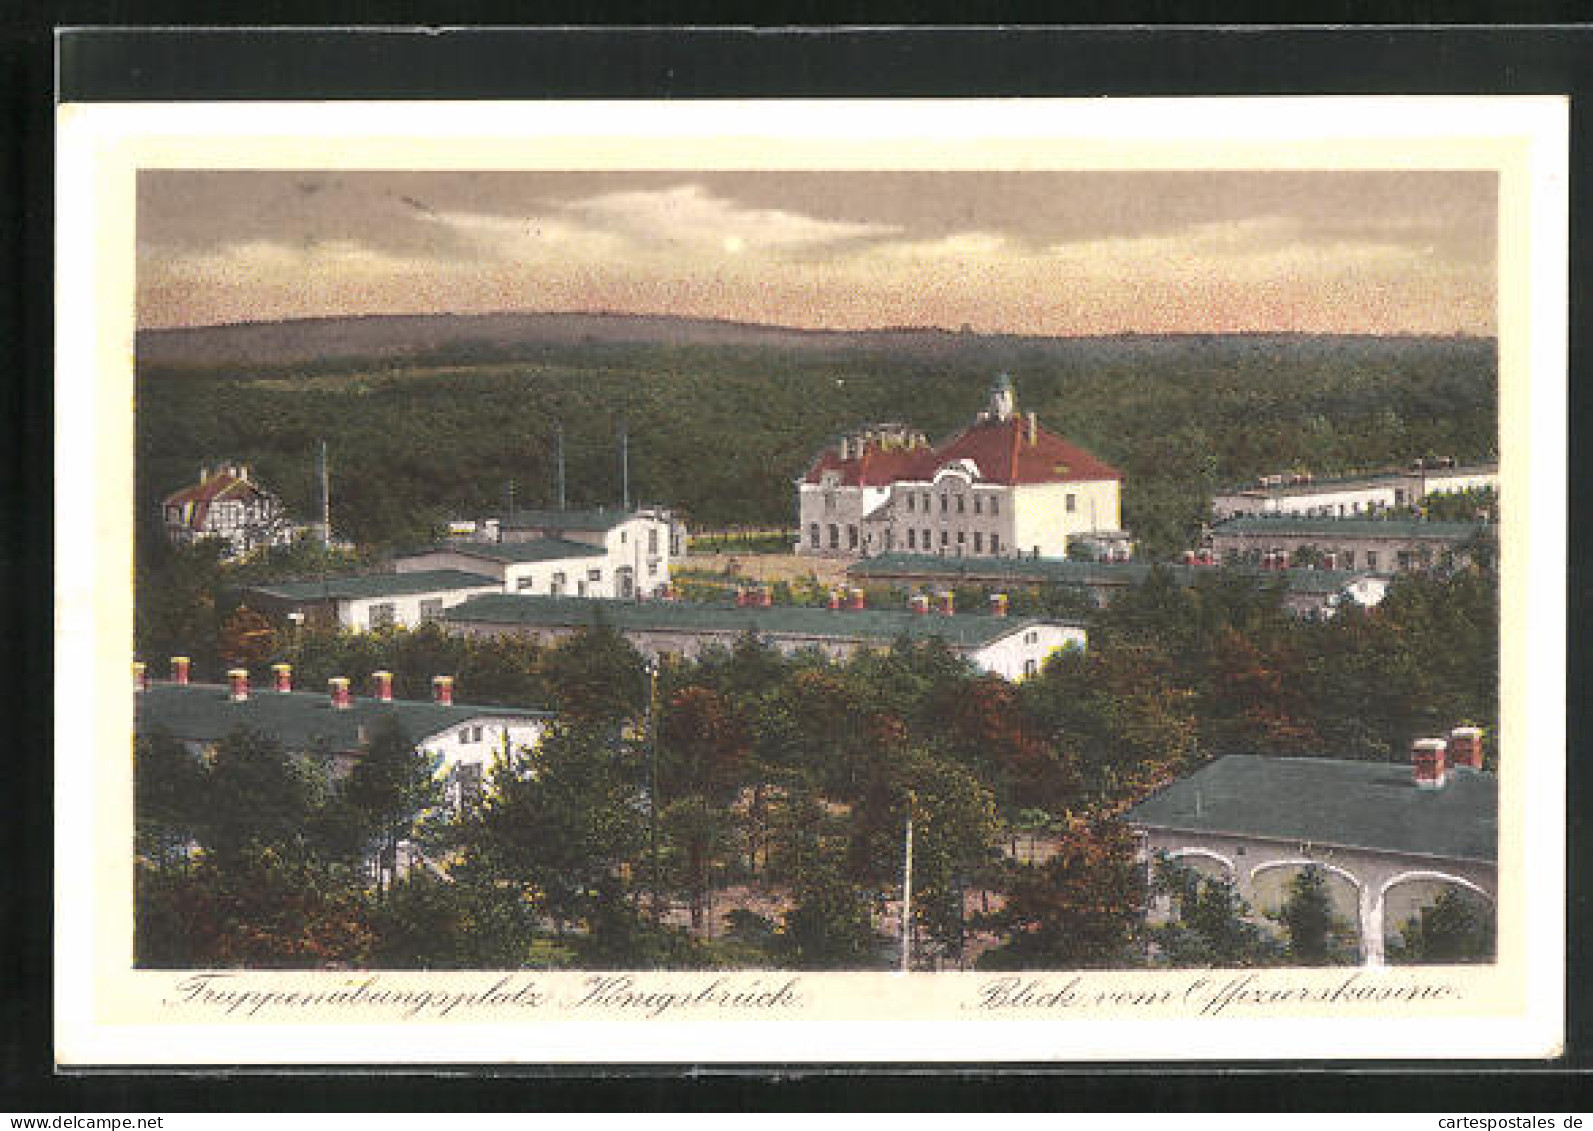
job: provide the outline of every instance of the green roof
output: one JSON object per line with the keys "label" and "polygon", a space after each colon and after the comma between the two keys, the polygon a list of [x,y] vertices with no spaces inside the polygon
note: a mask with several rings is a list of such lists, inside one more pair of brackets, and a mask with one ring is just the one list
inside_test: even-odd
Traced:
{"label": "green roof", "polygon": [[954,647],[978,647],[1034,624],[1073,624],[1050,618],[1003,617],[986,614],[920,614],[905,610],[868,609],[853,611],[791,606],[745,607],[665,601],[630,602],[585,598],[506,594],[491,594],[475,596],[443,613],[445,621],[460,623],[521,625],[554,628],[592,626],[600,619],[619,631],[697,631],[738,635],[748,632],[819,639],[889,641],[903,635],[911,639],[941,638]]}
{"label": "green roof", "polygon": [[1305,758],[1227,756],[1168,786],[1123,814],[1125,822],[1150,829],[1232,835],[1441,858],[1494,862],[1497,856],[1497,781],[1492,772],[1451,770],[1443,789],[1417,789],[1409,764]]}
{"label": "green roof", "polygon": [[540,538],[521,542],[469,542],[447,543],[411,552],[403,556],[412,557],[430,553],[451,552],[506,563],[520,563],[603,556],[605,550],[600,546],[553,538]]}
{"label": "green roof", "polygon": [[247,587],[245,593],[256,593],[286,601],[307,602],[328,599],[346,600],[476,588],[500,588],[502,583],[493,577],[459,570],[446,569],[403,573],[380,573],[278,583]]}
{"label": "green roof", "polygon": [[1128,586],[1142,584],[1156,568],[1180,586],[1192,586],[1202,579],[1222,575],[1247,577],[1259,583],[1280,580],[1292,591],[1336,593],[1364,574],[1355,571],[1294,569],[1281,571],[1175,564],[1085,562],[1054,558],[965,558],[889,553],[860,561],[847,568],[847,574],[860,578],[894,579],[935,578],[953,584],[1011,581],[1086,586]]}
{"label": "green roof", "polygon": [[508,529],[551,529],[593,531],[604,531],[609,530],[630,519],[637,517],[637,512],[620,508],[612,509],[599,508],[580,510],[516,510],[501,521],[502,527]]}
{"label": "green roof", "polygon": [[255,687],[244,702],[231,702],[227,688],[221,685],[156,683],[135,696],[136,727],[139,735],[162,728],[181,740],[215,742],[239,726],[253,728],[277,738],[286,749],[295,751],[322,750],[336,752],[356,749],[381,718],[395,717],[408,737],[416,743],[469,721],[485,718],[536,719],[552,717],[546,712],[504,707],[457,705],[445,706],[427,701],[397,700],[387,703],[356,695],[347,709],[332,708],[328,694],[303,691],[283,693]]}
{"label": "green roof", "polygon": [[1470,538],[1487,529],[1487,524],[1474,522],[1444,522],[1401,519],[1336,518],[1280,515],[1234,517],[1212,527],[1213,535],[1254,535],[1277,534],[1295,536],[1318,536],[1340,538],[1426,538],[1452,541]]}

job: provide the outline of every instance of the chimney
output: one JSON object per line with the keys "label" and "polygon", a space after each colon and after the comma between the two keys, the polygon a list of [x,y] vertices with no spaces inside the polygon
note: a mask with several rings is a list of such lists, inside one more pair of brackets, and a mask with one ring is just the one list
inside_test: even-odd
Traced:
{"label": "chimney", "polygon": [[335,709],[347,709],[351,706],[350,685],[349,679],[345,677],[332,677],[328,679],[331,706]]}
{"label": "chimney", "polygon": [[1008,596],[1004,593],[991,593],[989,597],[990,614],[995,616],[1004,617],[1008,615]]}
{"label": "chimney", "polygon": [[432,678],[433,702],[438,705],[449,706],[453,705],[453,690],[454,680],[452,676],[439,675]]}
{"label": "chimney", "polygon": [[760,607],[772,607],[772,588],[769,586],[760,586],[757,592],[757,602]]}
{"label": "chimney", "polygon": [[181,686],[187,686],[190,681],[190,658],[186,656],[173,656],[170,661],[172,682]]}
{"label": "chimney", "polygon": [[1197,555],[1195,550],[1187,550],[1182,552],[1182,564],[1191,566],[1197,563]]}
{"label": "chimney", "polygon": [[1328,552],[1323,556],[1322,568],[1329,570],[1337,570],[1338,566],[1338,556],[1336,552]]}
{"label": "chimney", "polygon": [[866,606],[866,602],[864,590],[860,588],[854,588],[849,591],[847,603],[847,609],[850,611],[862,611]]}
{"label": "chimney", "polygon": [[736,591],[735,603],[737,607],[746,607],[749,603],[749,598],[747,590],[743,587],[738,587]]}
{"label": "chimney", "polygon": [[1481,770],[1483,765],[1482,733],[1479,727],[1461,726],[1451,729],[1446,751],[1447,762],[1451,767],[1458,769]]}
{"label": "chimney", "polygon": [[284,663],[277,663],[272,666],[275,691],[279,693],[289,693],[292,689],[292,669],[290,664]]}
{"label": "chimney", "polygon": [[930,610],[930,600],[928,594],[916,593],[910,597],[910,607],[912,612],[921,615],[927,615]]}
{"label": "chimney", "polygon": [[1028,438],[1028,442],[1031,447],[1037,444],[1037,415],[1033,410],[1027,413]]}
{"label": "chimney", "polygon": [[[1198,563],[1204,565],[1209,566],[1214,564],[1214,551],[1208,547],[1200,551],[1197,556]],[[1127,559],[1125,554],[1125,561]]]}
{"label": "chimney", "polygon": [[242,702],[248,700],[249,693],[248,673],[246,669],[235,668],[228,671],[229,689],[229,699],[234,702]]}
{"label": "chimney", "polygon": [[1443,789],[1446,779],[1445,753],[1447,744],[1444,739],[1434,738],[1416,739],[1412,748],[1413,781],[1418,789],[1433,790]]}
{"label": "chimney", "polygon": [[149,679],[145,662],[134,661],[132,666],[133,670],[133,683],[135,692],[142,692],[148,690]]}
{"label": "chimney", "polygon": [[954,614],[954,593],[950,590],[942,590],[937,595],[937,610],[940,614],[949,616]]}
{"label": "chimney", "polygon": [[393,677],[390,671],[380,670],[372,673],[372,679],[374,687],[374,697],[381,702],[392,702],[393,697],[392,690],[392,683]]}

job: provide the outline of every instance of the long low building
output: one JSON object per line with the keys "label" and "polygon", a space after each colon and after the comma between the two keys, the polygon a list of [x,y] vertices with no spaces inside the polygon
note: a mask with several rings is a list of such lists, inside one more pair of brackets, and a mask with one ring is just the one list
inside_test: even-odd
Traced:
{"label": "long low building", "polygon": [[410,628],[439,618],[444,610],[476,594],[502,591],[502,580],[484,573],[450,568],[394,573],[380,573],[259,585],[244,590],[245,603],[258,611],[305,621],[335,623],[354,630],[370,630],[396,626]]}
{"label": "long low building", "polygon": [[559,595],[563,594],[628,599],[635,598],[634,571],[613,566],[603,549],[586,543],[554,538],[541,538],[519,542],[483,543],[449,543],[400,555],[393,560],[393,568],[402,573],[449,569],[477,572],[497,579],[499,591]]}
{"label": "long low building", "polygon": [[888,647],[895,639],[923,640],[937,638],[981,668],[1012,680],[1035,674],[1054,651],[1087,646],[1084,627],[1054,618],[869,609],[835,609],[783,606],[729,606],[657,601],[634,604],[511,594],[477,596],[446,612],[443,622],[453,630],[470,635],[516,635],[551,643],[603,622],[615,628],[646,656],[695,656],[707,647],[731,647],[749,632],[787,653],[813,648],[842,660],[860,650]]}
{"label": "long low building", "polygon": [[[1286,897],[1288,880],[1302,869],[1315,868],[1323,874],[1338,915],[1358,930],[1362,961],[1374,965],[1384,962],[1386,940],[1446,886],[1464,889],[1492,903],[1497,893],[1497,779],[1481,767],[1481,735],[1472,728],[1457,728],[1449,740],[1420,740],[1412,764],[1289,757],[1227,756],[1168,786],[1125,813],[1124,820],[1139,833],[1147,861],[1162,856],[1233,882],[1240,897],[1260,912],[1276,911]],[[1445,750],[1472,750],[1468,765],[1446,766]]]}
{"label": "long low building", "polygon": [[1225,562],[1258,562],[1269,554],[1294,556],[1308,547],[1335,568],[1360,569],[1370,572],[1399,572],[1462,564],[1468,559],[1471,547],[1490,536],[1491,525],[1478,522],[1434,522],[1405,519],[1349,519],[1281,516],[1232,518],[1211,528],[1210,543],[1214,556]]}
{"label": "long low building", "polygon": [[323,693],[278,689],[289,685],[279,664],[273,688],[250,688],[247,674],[224,685],[186,683],[186,666],[180,669],[176,681],[147,683],[135,675],[135,727],[140,736],[164,732],[198,753],[211,748],[238,727],[254,729],[279,741],[286,751],[330,757],[336,773],[346,773],[356,763],[381,720],[395,719],[414,746],[440,759],[438,774],[446,780],[454,803],[477,792],[498,753],[536,746],[552,716],[547,712],[492,706],[475,706],[452,703],[452,679],[445,677],[437,682],[438,695],[431,701],[393,699],[383,691],[392,684],[377,676],[374,695],[355,695],[346,679]]}
{"label": "long low building", "polygon": [[[1212,565],[1154,565],[1131,562],[1089,562],[1052,558],[974,559],[928,555],[888,554],[854,563],[846,572],[854,582],[922,586],[962,585],[1037,590],[1053,585],[1085,591],[1100,605],[1146,582],[1156,570],[1180,587],[1192,587],[1215,575]],[[1279,585],[1284,606],[1297,614],[1329,615],[1347,599],[1368,607],[1379,603],[1387,590],[1387,579],[1363,572],[1317,569],[1271,570],[1245,569],[1229,571],[1258,585]]]}
{"label": "long low building", "polygon": [[1218,520],[1240,516],[1290,515],[1328,517],[1371,515],[1392,508],[1417,507],[1427,496],[1485,489],[1498,490],[1498,464],[1457,466],[1451,461],[1436,461],[1429,467],[1419,461],[1413,468],[1365,475],[1317,478],[1309,475],[1271,475],[1254,484],[1219,493],[1213,498],[1213,516]]}

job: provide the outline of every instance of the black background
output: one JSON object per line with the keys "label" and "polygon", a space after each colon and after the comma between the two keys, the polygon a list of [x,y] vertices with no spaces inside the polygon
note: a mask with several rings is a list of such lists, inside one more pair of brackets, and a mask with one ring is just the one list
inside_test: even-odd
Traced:
{"label": "black background", "polygon": [[[84,3],[9,17],[0,27],[0,105],[4,105],[0,245],[13,272],[0,286],[4,441],[0,488],[11,530],[0,552],[0,578],[13,612],[3,643],[11,723],[0,761],[0,1110],[24,1114],[271,1110],[852,1109],[1370,1110],[1490,1113],[1588,1111],[1591,1028],[1587,918],[1589,768],[1583,752],[1589,537],[1574,519],[1587,513],[1584,430],[1590,398],[1578,378],[1587,372],[1588,193],[1593,26],[1544,23],[1576,18],[1582,4],[1337,3],[1284,9],[1291,18],[1316,21],[1287,27],[1234,23],[1282,15],[1275,4],[1079,3],[1045,13],[1069,27],[1011,24],[1012,12],[916,3],[839,13],[811,3],[730,13],[721,5],[540,5],[534,15],[580,29],[343,30],[308,27],[293,31],[98,26],[208,22],[449,24],[523,22],[525,6],[489,4],[315,4],[257,4],[245,15],[178,3]],[[1445,1050],[1413,1049],[1413,1061],[1372,1064],[791,1067],[423,1071],[53,1072],[50,1034],[51,778],[51,608],[39,596],[51,591],[52,100],[447,99],[1285,95],[1291,94],[1571,94],[1571,510],[1569,582],[1568,1056],[1548,1065],[1416,1060]],[[672,23],[764,25],[705,31],[622,28],[667,14]],[[979,29],[926,26],[934,18],[974,18],[1008,26]],[[79,29],[55,53],[54,24]],[[823,31],[838,18],[873,26]],[[1418,26],[1437,17],[1473,26]]]}

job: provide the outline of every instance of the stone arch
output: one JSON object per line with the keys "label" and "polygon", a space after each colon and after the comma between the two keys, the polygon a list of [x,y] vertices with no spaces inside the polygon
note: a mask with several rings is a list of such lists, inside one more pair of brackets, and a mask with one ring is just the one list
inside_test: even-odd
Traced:
{"label": "stone arch", "polygon": [[1166,851],[1164,855],[1171,861],[1181,861],[1187,858],[1198,858],[1211,861],[1221,866],[1226,871],[1226,878],[1233,882],[1238,883],[1238,871],[1232,858],[1210,849],[1199,847],[1184,847]]}
{"label": "stone arch", "polygon": [[1271,909],[1264,907],[1263,893],[1257,890],[1257,880],[1263,873],[1291,868],[1301,869],[1315,868],[1348,885],[1349,891],[1345,892],[1332,883],[1328,883],[1328,894],[1335,913],[1355,930],[1362,961],[1381,961],[1381,934],[1373,941],[1373,929],[1370,925],[1372,906],[1369,889],[1354,873],[1343,867],[1324,861],[1300,856],[1267,860],[1257,864],[1249,873],[1248,886],[1251,902],[1258,912]]}
{"label": "stone arch", "polygon": [[[1415,915],[1438,894],[1434,889],[1443,886],[1458,888],[1481,900],[1490,908],[1496,907],[1496,897],[1477,883],[1462,876],[1439,869],[1412,869],[1392,875],[1379,886],[1375,902],[1378,919],[1385,936],[1392,937]],[[1390,899],[1390,895],[1402,885],[1430,885],[1425,898],[1418,897],[1407,900]]]}

